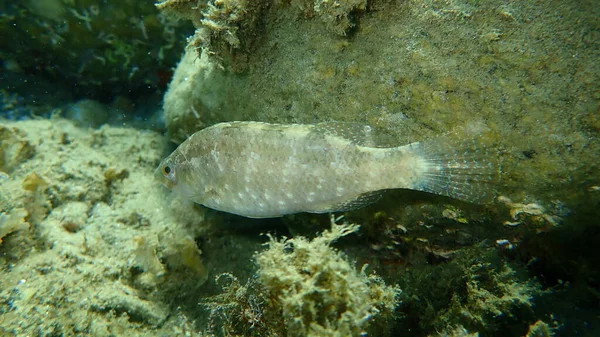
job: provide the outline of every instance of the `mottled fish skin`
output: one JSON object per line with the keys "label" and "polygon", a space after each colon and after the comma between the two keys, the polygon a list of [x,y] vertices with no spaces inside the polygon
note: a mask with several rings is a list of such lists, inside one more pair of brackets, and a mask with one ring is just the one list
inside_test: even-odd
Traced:
{"label": "mottled fish skin", "polygon": [[[464,150],[462,144],[445,140],[387,148],[364,146],[369,142],[355,139],[352,135],[353,128],[344,131],[343,123],[326,123],[311,125],[292,124],[288,125],[253,122],[231,122],[217,124],[193,134],[159,165],[154,174],[163,184],[185,198],[217,210],[252,218],[267,218],[302,212],[323,213],[359,208],[377,200],[378,191],[399,188],[421,190],[473,202],[487,201],[493,193],[492,183],[495,167],[478,149]],[[365,125],[364,132],[369,133],[371,129]]]}

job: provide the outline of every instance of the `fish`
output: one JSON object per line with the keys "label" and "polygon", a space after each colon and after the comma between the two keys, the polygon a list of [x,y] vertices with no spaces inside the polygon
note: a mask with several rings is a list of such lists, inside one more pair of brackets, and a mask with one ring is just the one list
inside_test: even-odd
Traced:
{"label": "fish", "polygon": [[218,123],[194,133],[161,162],[154,172],[155,178],[166,187],[183,198],[216,210],[251,218],[273,218],[296,213],[327,213],[353,210],[376,202],[385,190],[406,189],[422,191],[474,203],[487,203],[494,197],[497,168],[485,146],[481,146],[473,139],[463,140],[445,137],[393,147],[378,147],[373,127],[353,123],[329,122],[314,124],[275,124],[247,121]]}

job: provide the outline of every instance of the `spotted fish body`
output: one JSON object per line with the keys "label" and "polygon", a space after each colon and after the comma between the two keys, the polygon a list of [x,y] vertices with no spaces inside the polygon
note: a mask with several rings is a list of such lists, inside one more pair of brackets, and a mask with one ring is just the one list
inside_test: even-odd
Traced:
{"label": "spotted fish body", "polygon": [[191,136],[160,164],[155,173],[158,179],[166,186],[186,198],[214,209],[253,218],[267,218],[302,212],[322,213],[355,209],[375,201],[380,191],[399,188],[421,190],[473,202],[479,202],[489,198],[493,191],[489,185],[493,180],[494,168],[476,148],[465,150],[460,143],[436,140],[426,143],[415,143],[404,146],[388,148],[372,147],[371,127],[340,123],[324,123],[312,125],[293,124],[289,125],[248,122],[230,122],[218,124],[200,131]]}

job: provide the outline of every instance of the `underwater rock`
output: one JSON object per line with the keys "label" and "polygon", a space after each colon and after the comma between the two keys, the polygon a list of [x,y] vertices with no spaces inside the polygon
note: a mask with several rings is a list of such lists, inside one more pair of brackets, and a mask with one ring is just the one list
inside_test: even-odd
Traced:
{"label": "underwater rock", "polygon": [[0,213],[0,244],[2,244],[2,238],[11,233],[29,228],[29,223],[26,222],[25,219],[29,213],[24,209],[15,209],[8,213]]}
{"label": "underwater rock", "polygon": [[170,138],[177,142],[181,142],[196,131],[205,126],[215,122],[216,117],[208,113],[215,108],[218,101],[219,85],[222,76],[214,63],[210,62],[207,56],[197,57],[197,53],[191,49],[187,49],[177,67],[163,101],[164,118]]}
{"label": "underwater rock", "polygon": [[[94,336],[108,336],[107,331],[124,331],[123,335],[141,335],[152,326],[162,330],[154,336],[172,334],[172,326],[161,327],[172,316],[170,303],[183,297],[182,290],[199,286],[208,273],[193,233],[202,230],[202,218],[190,207],[181,206],[167,207],[161,203],[166,199],[159,186],[152,187],[152,168],[159,162],[165,139],[156,132],[106,126],[98,130],[74,126],[72,121],[54,118],[7,122],[0,127],[0,133],[11,141],[0,143],[4,149],[21,149],[19,140],[36,146],[30,160],[16,161],[10,174],[0,173],[0,237],[4,241],[0,246],[0,310],[3,314],[0,335],[15,336],[34,334],[75,336],[85,331]],[[136,267],[136,237],[148,238],[146,246],[164,260],[166,274],[161,285],[136,282],[144,270]],[[160,236],[159,245],[151,240]],[[16,155],[5,158],[22,158]]]}
{"label": "underwater rock", "polygon": [[0,171],[11,173],[14,168],[23,162],[31,158],[35,153],[35,147],[28,142],[25,138],[25,134],[20,130],[16,128],[11,128],[0,125]]}
{"label": "underwater rock", "polygon": [[314,3],[313,9],[326,25],[327,29],[344,37],[348,32],[356,27],[356,17],[361,13],[366,11],[367,7],[367,0],[341,0],[336,1],[320,0],[315,0]]}
{"label": "underwater rock", "polygon": [[64,116],[74,121],[78,126],[85,127],[96,128],[107,122],[110,116],[108,108],[102,104],[93,100],[85,99],[77,102],[68,108]]}

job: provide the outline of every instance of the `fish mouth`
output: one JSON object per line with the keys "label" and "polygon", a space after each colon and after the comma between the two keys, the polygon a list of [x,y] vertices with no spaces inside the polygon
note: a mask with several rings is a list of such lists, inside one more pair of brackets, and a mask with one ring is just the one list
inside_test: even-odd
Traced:
{"label": "fish mouth", "polygon": [[155,185],[159,184],[171,189],[173,186],[172,182],[165,177],[162,173],[160,164],[154,171],[153,177],[154,177],[153,181],[153,185]]}

